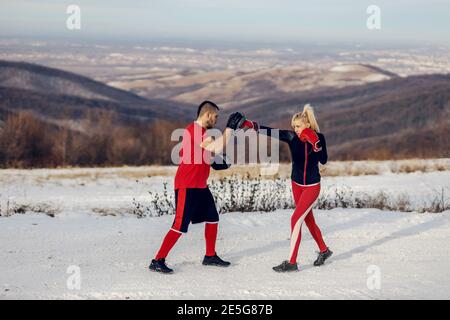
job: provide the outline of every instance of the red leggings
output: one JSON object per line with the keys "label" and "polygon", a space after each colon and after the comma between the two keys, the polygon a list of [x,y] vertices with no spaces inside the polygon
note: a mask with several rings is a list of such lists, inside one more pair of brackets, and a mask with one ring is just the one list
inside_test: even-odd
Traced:
{"label": "red leggings", "polygon": [[312,210],[311,208],[318,197],[320,192],[320,183],[315,185],[305,186],[300,185],[292,181],[292,187],[296,208],[291,218],[291,242],[289,260],[290,263],[296,263],[299,248],[301,240],[301,228],[304,220],[312,236],[316,242],[321,252],[327,251],[327,247],[324,242],[321,232],[315,221]]}

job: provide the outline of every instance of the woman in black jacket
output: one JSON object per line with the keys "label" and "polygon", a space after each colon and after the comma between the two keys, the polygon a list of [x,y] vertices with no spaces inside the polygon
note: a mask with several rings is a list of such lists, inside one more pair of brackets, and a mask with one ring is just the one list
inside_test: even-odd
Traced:
{"label": "woman in black jacket", "polygon": [[296,207],[291,219],[291,242],[289,260],[283,261],[283,263],[273,268],[277,272],[297,271],[297,256],[301,238],[301,228],[304,221],[321,251],[313,265],[318,266],[322,265],[326,259],[332,255],[332,251],[326,246],[319,228],[316,223],[313,215],[312,208],[320,193],[320,183],[321,177],[319,171],[319,163],[325,164],[328,158],[325,137],[320,131],[312,107],[306,104],[303,111],[294,115],[291,124],[294,130],[279,130],[264,126],[258,126],[257,122],[246,120],[243,125],[244,129],[251,128],[269,136],[278,138],[281,141],[288,143],[290,149],[292,161],[292,172],[291,176],[292,184],[292,189]]}

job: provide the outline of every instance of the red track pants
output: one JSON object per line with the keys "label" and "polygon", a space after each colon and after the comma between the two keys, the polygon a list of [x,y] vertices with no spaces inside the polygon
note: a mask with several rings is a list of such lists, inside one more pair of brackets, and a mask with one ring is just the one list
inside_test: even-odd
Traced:
{"label": "red track pants", "polygon": [[289,260],[290,263],[296,263],[299,248],[301,240],[301,228],[304,220],[312,236],[316,242],[321,252],[327,251],[327,247],[324,242],[321,232],[315,221],[312,210],[312,206],[318,197],[320,192],[320,183],[313,185],[306,186],[300,185],[292,181],[292,187],[296,208],[291,218],[291,240]]}

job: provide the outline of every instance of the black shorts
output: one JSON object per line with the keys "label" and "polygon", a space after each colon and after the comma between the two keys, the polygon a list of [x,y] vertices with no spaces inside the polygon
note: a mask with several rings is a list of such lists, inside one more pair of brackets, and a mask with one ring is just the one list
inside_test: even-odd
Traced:
{"label": "black shorts", "polygon": [[215,204],[214,199],[209,189],[210,188],[189,188],[187,189],[179,189],[175,190],[175,205],[176,211],[172,229],[176,231],[185,233],[188,231],[188,227],[191,222],[195,224],[196,223],[206,222],[211,223],[218,223],[219,217]]}

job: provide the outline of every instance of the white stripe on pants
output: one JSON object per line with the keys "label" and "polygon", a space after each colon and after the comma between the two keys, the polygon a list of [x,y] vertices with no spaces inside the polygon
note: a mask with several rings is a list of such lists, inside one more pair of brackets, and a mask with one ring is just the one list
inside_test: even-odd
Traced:
{"label": "white stripe on pants", "polygon": [[311,210],[315,202],[313,202],[309,208],[303,213],[296,223],[293,230],[292,231],[291,237],[290,248],[289,260],[291,259],[294,253],[297,241],[299,237],[301,231],[301,227],[303,223],[304,220]]}

